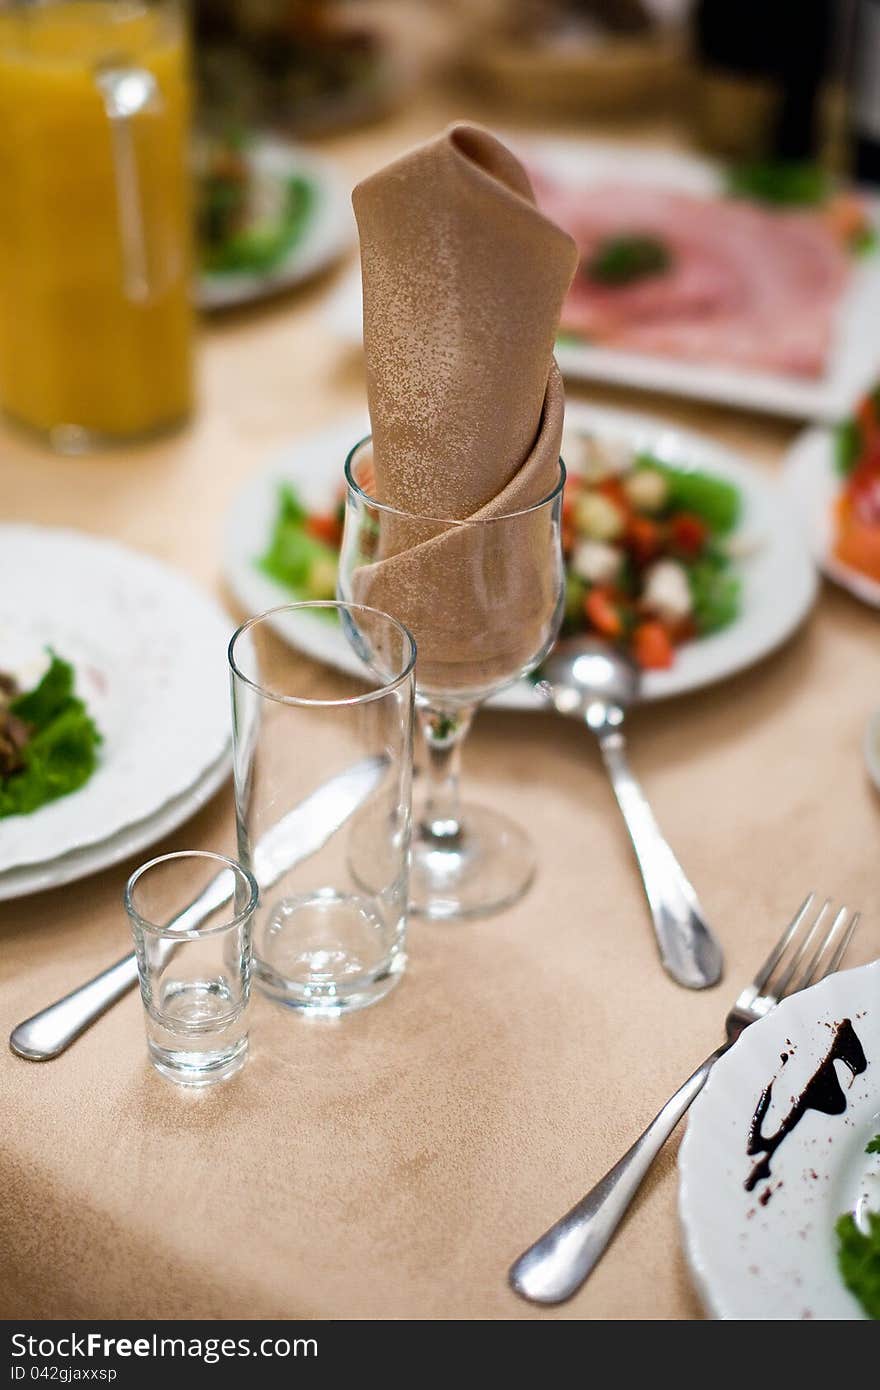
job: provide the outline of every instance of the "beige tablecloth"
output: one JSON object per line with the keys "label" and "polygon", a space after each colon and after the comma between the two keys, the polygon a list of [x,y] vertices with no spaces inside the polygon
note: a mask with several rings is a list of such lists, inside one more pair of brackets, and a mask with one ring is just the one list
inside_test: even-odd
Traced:
{"label": "beige tablecloth", "polygon": [[[412,925],[410,971],[382,1005],[333,1025],[302,1021],[258,998],[252,1026],[252,1061],[238,1078],[209,1094],[181,1095],[147,1066],[139,997],[132,993],[60,1060],[39,1066],[0,1056],[0,1315],[8,1317],[180,1317],[689,1318],[700,1314],[685,1268],[676,1217],[675,1143],[668,1146],[612,1249],[585,1290],[563,1309],[538,1310],[515,1299],[504,1279],[511,1258],[616,1159],[670,1091],[716,1042],[726,1005],[809,887],[840,897],[867,915],[853,964],[880,952],[879,800],[867,782],[860,747],[866,719],[880,699],[877,615],[827,588],[812,620],[784,651],[734,681],[633,717],[631,754],[663,825],[697,887],[727,951],[726,982],[703,995],[681,991],[660,971],[629,846],[589,736],[574,725],[545,715],[482,714],[467,748],[468,790],[529,825],[540,849],[540,878],[517,908],[475,925]],[[279,445],[362,404],[361,363],[342,353],[321,320],[322,283],[275,305],[219,321],[204,334],[202,409],[189,432],[152,448],[79,461],[54,458],[9,433],[0,439],[0,515],[112,535],[171,562],[218,590],[223,513],[241,482]],[[81,883],[0,907],[0,1026],[4,1030],[125,952],[129,941],[120,898],[129,863]],[[575,396],[650,408],[749,452],[757,468],[774,469],[795,428],[714,408],[596,388]],[[356,178],[465,109],[444,106],[329,144]],[[197,818],[157,848],[233,847],[231,794],[224,789]]]}

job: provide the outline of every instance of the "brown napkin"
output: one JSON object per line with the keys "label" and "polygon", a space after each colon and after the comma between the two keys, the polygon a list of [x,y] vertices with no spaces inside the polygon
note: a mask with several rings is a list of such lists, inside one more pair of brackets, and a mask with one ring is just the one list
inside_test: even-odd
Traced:
{"label": "brown napkin", "polygon": [[[364,331],[376,496],[383,502],[416,515],[459,520],[504,515],[542,500],[556,485],[564,403],[561,382],[552,355],[561,307],[578,259],[574,241],[537,211],[527,175],[513,155],[493,136],[477,126],[458,124],[357,185],[352,196],[360,234],[364,304]],[[482,528],[401,527],[384,515],[377,563],[360,572],[356,597],[392,613],[410,626],[420,647],[420,682],[435,689],[488,686],[516,676],[552,616],[553,588],[548,515]]]}

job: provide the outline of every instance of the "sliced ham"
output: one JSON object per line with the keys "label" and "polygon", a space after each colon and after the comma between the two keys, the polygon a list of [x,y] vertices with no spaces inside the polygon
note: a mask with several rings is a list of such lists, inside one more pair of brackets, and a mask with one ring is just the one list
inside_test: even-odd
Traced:
{"label": "sliced ham", "polygon": [[[539,172],[533,178],[540,207],[577,239],[582,264],[563,309],[562,329],[601,344],[626,350],[810,377],[822,375],[832,342],[835,315],[848,274],[848,258],[823,219],[815,212],[770,210],[747,202],[719,197],[702,197],[644,185],[604,183],[576,190],[554,184]],[[662,240],[672,255],[670,268],[621,286],[597,284],[584,269],[603,241],[622,235],[648,235]]]}

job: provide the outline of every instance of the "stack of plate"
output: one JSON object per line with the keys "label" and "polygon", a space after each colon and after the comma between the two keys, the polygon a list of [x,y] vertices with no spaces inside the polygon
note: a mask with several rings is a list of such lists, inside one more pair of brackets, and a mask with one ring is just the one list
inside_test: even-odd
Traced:
{"label": "stack of plate", "polygon": [[0,669],[11,672],[25,688],[35,685],[47,663],[47,648],[74,665],[77,687],[102,735],[98,768],[84,787],[28,815],[0,818],[0,899],[12,898],[69,882],[121,861],[171,832],[205,803],[228,776],[231,761],[226,649],[233,624],[220,608],[187,579],[150,558],[111,542],[79,533],[24,525],[0,525]]}

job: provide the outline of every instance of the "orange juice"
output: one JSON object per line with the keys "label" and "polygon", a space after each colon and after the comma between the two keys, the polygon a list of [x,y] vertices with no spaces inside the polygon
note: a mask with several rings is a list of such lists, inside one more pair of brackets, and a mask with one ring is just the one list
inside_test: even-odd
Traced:
{"label": "orange juice", "polygon": [[[191,227],[188,164],[190,95],[184,26],[176,6],[107,0],[60,0],[0,12],[0,403],[10,415],[62,444],[68,439],[124,439],[156,431],[185,418],[191,403],[192,315],[189,284]],[[151,95],[150,105],[122,123],[110,120],[104,74],[124,74],[134,69]]]}

